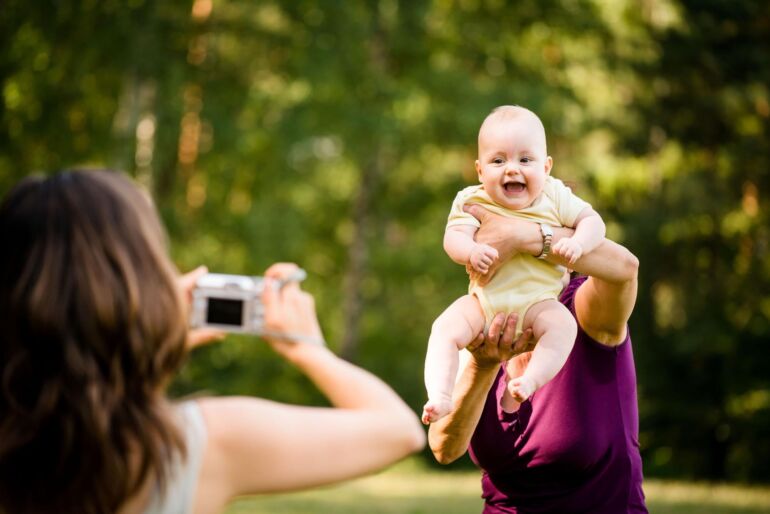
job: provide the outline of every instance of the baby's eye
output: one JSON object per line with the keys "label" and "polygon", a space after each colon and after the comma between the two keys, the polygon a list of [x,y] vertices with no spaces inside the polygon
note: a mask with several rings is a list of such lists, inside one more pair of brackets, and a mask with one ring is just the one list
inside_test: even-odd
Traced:
{"label": "baby's eye", "polygon": [[520,162],[524,163],[528,163],[532,161],[532,159],[528,157],[522,157],[520,160]]}
{"label": "baby's eye", "polygon": [[504,162],[502,158],[494,158],[492,161],[492,163],[498,165],[503,163]]}

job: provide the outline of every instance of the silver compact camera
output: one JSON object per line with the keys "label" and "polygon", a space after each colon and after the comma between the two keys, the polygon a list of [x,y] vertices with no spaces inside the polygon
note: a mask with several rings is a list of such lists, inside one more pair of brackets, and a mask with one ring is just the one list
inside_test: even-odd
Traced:
{"label": "silver compact camera", "polygon": [[[261,298],[266,283],[264,277],[209,273],[198,279],[192,294],[192,311],[189,324],[193,328],[208,327],[228,332],[259,335],[264,333],[264,307]],[[306,278],[305,270],[299,269],[293,275],[281,281],[277,281],[277,287],[283,287],[287,282],[301,281]]]}

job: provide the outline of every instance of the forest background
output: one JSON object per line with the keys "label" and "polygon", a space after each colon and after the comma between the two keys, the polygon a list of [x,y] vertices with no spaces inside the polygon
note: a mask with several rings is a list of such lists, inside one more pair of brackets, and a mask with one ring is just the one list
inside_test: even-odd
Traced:
{"label": "forest background", "polygon": [[[476,181],[473,165],[478,125],[492,107],[517,103],[538,112],[546,127],[555,175],[570,184],[606,218],[609,235],[640,258],[640,292],[631,325],[638,372],[641,446],[646,476],[770,483],[770,169],[770,2],[742,0],[372,0],[341,2],[330,0],[72,0],[4,0],[0,10],[0,194],[25,175],[78,166],[124,169],[151,191],[168,228],[172,255],[181,271],[206,263],[212,271],[258,275],[273,261],[296,261],[309,272],[305,287],[315,295],[327,340],[335,351],[386,379],[418,412],[423,402],[422,365],[430,322],[468,286],[464,271],[444,254],[441,242],[448,209],[457,190]],[[255,338],[240,336],[194,352],[172,390],[178,395],[199,392],[254,394],[291,402],[324,403],[312,386]]]}

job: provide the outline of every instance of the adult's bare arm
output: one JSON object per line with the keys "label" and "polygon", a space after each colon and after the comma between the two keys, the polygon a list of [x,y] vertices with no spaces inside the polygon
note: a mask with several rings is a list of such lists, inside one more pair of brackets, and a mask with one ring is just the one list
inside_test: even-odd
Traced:
{"label": "adult's bare arm", "polygon": [[[470,351],[470,357],[463,360],[453,394],[453,409],[451,413],[430,426],[428,436],[429,445],[437,461],[443,464],[448,464],[460,457],[467,451],[471,438],[480,418],[488,392],[500,368],[501,363],[530,348],[532,335],[531,330],[526,330],[518,340],[514,341],[517,316],[515,313],[507,317],[501,314],[494,317],[486,335],[482,334],[466,348]],[[460,355],[469,355],[466,351]]]}
{"label": "adult's bare arm", "polygon": [[[370,373],[339,358],[323,345],[293,341],[300,335],[304,341],[321,341],[322,337],[312,297],[300,289],[298,284],[290,283],[281,288],[266,287],[263,296],[265,307],[266,342],[280,355],[304,373],[330,401],[332,407],[326,408],[289,405],[256,398],[240,397],[205,398],[199,401],[207,424],[208,438],[199,484],[198,498],[218,505],[237,495],[296,490],[339,481],[375,471],[423,448],[425,435],[417,417],[389,386]],[[296,272],[296,265],[278,263],[265,272],[267,280],[280,280]]]}
{"label": "adult's bare arm", "polygon": [[[538,223],[516,218],[505,217],[491,212],[478,205],[465,205],[464,210],[478,219],[482,223],[476,234],[476,241],[490,245],[498,250],[499,258],[484,277],[477,277],[483,284],[491,278],[499,265],[516,253],[525,253],[535,256],[541,255],[543,248],[543,240]],[[569,265],[564,258],[551,254],[546,259],[550,262],[562,265],[586,275],[611,283],[624,283],[635,279],[638,267],[638,261],[634,255],[622,246],[605,238],[594,250],[584,255],[573,264]],[[571,237],[575,230],[563,227],[553,227],[553,244],[565,237]]]}

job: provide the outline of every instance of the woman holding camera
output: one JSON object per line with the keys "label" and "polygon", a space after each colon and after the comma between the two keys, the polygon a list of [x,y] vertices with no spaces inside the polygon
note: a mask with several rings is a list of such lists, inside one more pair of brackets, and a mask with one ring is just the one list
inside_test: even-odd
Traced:
{"label": "woman holding camera", "polygon": [[[250,397],[209,397],[177,404],[166,399],[165,390],[192,345],[214,333],[187,333],[187,303],[193,276],[181,281],[166,252],[164,230],[148,197],[123,175],[106,171],[62,172],[48,179],[28,178],[19,183],[0,205],[0,237],[6,249],[0,257],[0,512],[115,513],[216,513],[237,495],[296,490],[351,478],[377,470],[423,447],[425,438],[416,416],[386,384],[367,372],[334,356],[323,344],[296,343],[277,335],[266,338],[271,347],[310,378],[334,407],[316,408],[288,405]],[[323,341],[311,296],[293,282],[280,289],[267,287],[263,299],[266,310],[266,327],[272,334],[292,334],[309,341]],[[267,280],[282,280],[297,270],[293,264],[276,264],[265,272]]]}

